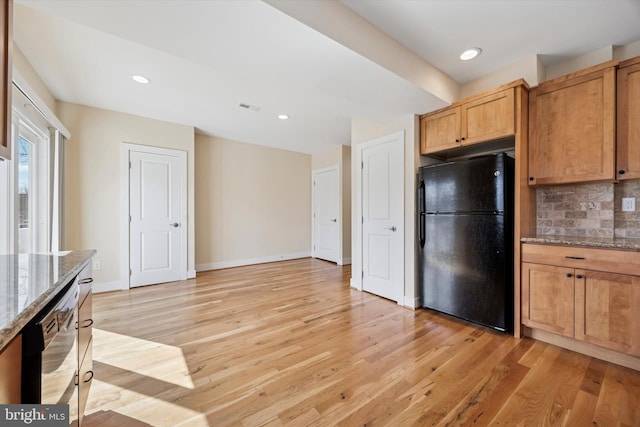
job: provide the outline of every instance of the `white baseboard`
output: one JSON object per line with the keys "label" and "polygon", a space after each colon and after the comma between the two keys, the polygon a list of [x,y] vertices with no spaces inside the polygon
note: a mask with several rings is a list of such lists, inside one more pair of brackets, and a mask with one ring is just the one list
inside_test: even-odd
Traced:
{"label": "white baseboard", "polygon": [[354,277],[350,278],[350,287],[355,289],[358,290],[362,291],[362,285],[361,281],[356,278],[352,278]]}
{"label": "white baseboard", "polygon": [[101,293],[114,291],[118,291],[122,290],[122,287],[120,281],[114,281],[112,282],[108,282],[98,283],[94,282],[92,285],[92,293]]}
{"label": "white baseboard", "polygon": [[350,258],[343,258],[342,260],[342,264],[340,265],[348,265],[352,264],[352,259]]}
{"label": "white baseboard", "polygon": [[418,297],[414,298],[408,297],[404,296],[406,297],[403,297],[403,306],[414,309],[420,307],[420,300]]}
{"label": "white baseboard", "polygon": [[308,252],[300,253],[279,255],[257,258],[227,261],[196,265],[196,272],[221,269],[242,266],[265,263],[288,260],[311,257],[311,253]]}
{"label": "white baseboard", "polygon": [[187,273],[187,278],[190,279],[191,279],[196,277],[196,270],[188,270]]}

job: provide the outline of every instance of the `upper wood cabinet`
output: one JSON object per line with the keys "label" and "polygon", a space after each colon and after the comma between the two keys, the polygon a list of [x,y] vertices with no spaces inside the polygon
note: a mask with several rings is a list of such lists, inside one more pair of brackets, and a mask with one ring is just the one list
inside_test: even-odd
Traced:
{"label": "upper wood cabinet", "polygon": [[482,142],[509,136],[514,134],[515,124],[514,88],[510,88],[488,96],[472,101],[466,103],[461,106],[461,141],[462,145]]}
{"label": "upper wood cabinet", "polygon": [[12,0],[2,0],[0,7],[0,45],[1,51],[0,78],[0,158],[11,159],[11,68],[12,32]]}
{"label": "upper wood cabinet", "polygon": [[498,139],[514,135],[515,131],[516,106],[514,93],[516,86],[525,84],[523,80],[519,80],[492,90],[462,100],[455,103],[450,107],[420,116],[421,131],[420,136],[420,154],[427,155],[465,146]]}
{"label": "upper wood cabinet", "polygon": [[421,131],[421,146],[420,150],[421,154],[428,154],[458,147],[460,146],[460,129],[461,115],[459,107],[453,107],[421,117],[420,121]]}
{"label": "upper wood cabinet", "polygon": [[616,176],[618,180],[631,179],[640,179],[640,56],[621,63],[617,75],[617,172]]}
{"label": "upper wood cabinet", "polygon": [[557,184],[615,179],[615,132],[616,68],[618,61],[614,60],[591,68],[543,83],[531,90],[529,100],[529,181],[530,185],[543,184]]}

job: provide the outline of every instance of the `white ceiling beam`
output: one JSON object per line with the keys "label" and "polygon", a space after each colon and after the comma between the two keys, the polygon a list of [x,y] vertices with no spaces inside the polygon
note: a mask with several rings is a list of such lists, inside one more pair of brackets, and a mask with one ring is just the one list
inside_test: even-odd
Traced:
{"label": "white ceiling beam", "polygon": [[262,0],[266,3],[304,24],[312,28],[357,53],[376,63],[436,97],[448,103],[459,99],[460,87],[456,81],[420,57],[347,7],[335,0]]}

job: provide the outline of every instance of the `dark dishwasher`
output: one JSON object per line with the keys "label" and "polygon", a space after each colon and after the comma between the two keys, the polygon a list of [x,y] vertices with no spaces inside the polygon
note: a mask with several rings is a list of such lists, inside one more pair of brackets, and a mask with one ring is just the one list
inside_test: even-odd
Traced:
{"label": "dark dishwasher", "polygon": [[71,425],[77,420],[78,399],[76,383],[77,367],[78,360],[76,335],[77,311],[79,290],[75,278],[61,293],[61,295],[54,300],[23,329],[23,349],[22,402],[37,404],[68,404]]}

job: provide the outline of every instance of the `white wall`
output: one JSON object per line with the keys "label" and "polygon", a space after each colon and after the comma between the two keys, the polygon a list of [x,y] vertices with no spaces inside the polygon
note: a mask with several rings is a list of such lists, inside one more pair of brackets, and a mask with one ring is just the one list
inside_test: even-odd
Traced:
{"label": "white wall", "polygon": [[196,267],[198,271],[310,256],[311,242],[311,155],[222,139],[198,134],[195,136],[196,168]]}
{"label": "white wall", "polygon": [[[400,303],[405,306],[413,308],[419,306],[416,273],[415,253],[416,249],[416,223],[415,218],[416,204],[416,178],[417,170],[420,164],[419,145],[419,125],[417,116],[410,115],[391,123],[378,123],[363,119],[356,118],[352,119],[352,151],[358,150],[358,144],[398,131],[404,131],[405,135],[404,182],[404,228],[405,232],[404,289],[404,299]],[[362,243],[357,233],[357,221],[361,220],[357,216],[356,209],[352,209],[352,286],[361,287],[362,255]],[[356,206],[362,196],[361,191],[356,184],[356,174],[360,169],[355,163],[357,156],[353,154],[352,159],[352,206]]]}
{"label": "white wall", "polygon": [[12,62],[14,73],[20,74],[23,78],[35,92],[36,94],[52,112],[56,111],[55,99],[47,87],[36,72],[21,50],[18,45],[14,43],[12,47]]}
{"label": "white wall", "polygon": [[487,75],[481,77],[465,84],[461,88],[461,98],[469,97],[486,90],[492,89],[501,85],[507,83],[523,78],[531,86],[537,86],[540,81],[538,76],[540,63],[537,55],[530,55],[508,66]]}
{"label": "white wall", "polygon": [[164,122],[116,112],[63,102],[57,102],[57,115],[71,132],[71,139],[66,142],[65,175],[65,220],[66,249],[97,249],[97,256],[93,259],[101,262],[102,270],[93,272],[97,290],[120,289],[123,285],[120,281],[120,260],[122,243],[120,239],[121,210],[120,205],[120,168],[129,165],[121,165],[120,151],[122,142],[187,151],[188,195],[188,269],[192,277],[195,273],[194,211],[194,127]]}
{"label": "white wall", "polygon": [[460,90],[461,98],[469,97],[485,90],[491,89],[506,83],[522,78],[533,88],[540,83],[567,74],[578,71],[613,59],[624,60],[640,55],[640,40],[624,46],[606,46],[578,57],[568,59],[564,61],[547,67],[543,63],[540,55],[531,55],[503,68],[462,85]]}

